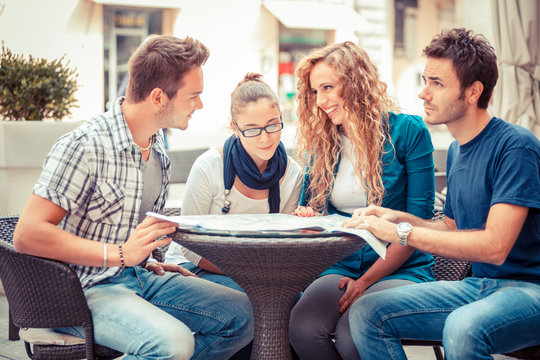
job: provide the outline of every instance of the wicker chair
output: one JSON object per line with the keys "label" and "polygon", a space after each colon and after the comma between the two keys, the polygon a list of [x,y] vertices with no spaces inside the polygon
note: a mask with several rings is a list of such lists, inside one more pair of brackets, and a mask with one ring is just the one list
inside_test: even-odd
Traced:
{"label": "wicker chair", "polygon": [[5,291],[9,307],[10,317],[15,325],[22,328],[57,328],[77,326],[84,326],[85,338],[82,343],[73,345],[31,344],[25,341],[25,346],[28,356],[32,359],[113,359],[123,355],[119,352],[94,343],[92,319],[78,278],[74,271],[67,265],[61,262],[20,253],[15,251],[12,244],[12,234],[19,217],[0,217],[0,275]]}
{"label": "wicker chair", "polygon": [[540,359],[540,345],[536,345],[512,352],[511,353],[503,354],[505,355],[516,358],[526,360],[536,360]]}

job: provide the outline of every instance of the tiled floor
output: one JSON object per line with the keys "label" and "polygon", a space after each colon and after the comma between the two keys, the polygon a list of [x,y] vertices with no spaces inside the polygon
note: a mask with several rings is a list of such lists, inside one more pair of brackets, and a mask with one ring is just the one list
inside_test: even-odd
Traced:
{"label": "tiled floor", "polygon": [[[29,359],[24,348],[24,344],[20,341],[8,341],[8,308],[7,301],[4,295],[0,294],[0,360],[20,360]],[[409,360],[430,360],[435,359],[434,354],[431,348],[423,347],[406,347],[406,352]],[[514,358],[511,358],[497,355],[494,359],[501,360],[510,360]]]}

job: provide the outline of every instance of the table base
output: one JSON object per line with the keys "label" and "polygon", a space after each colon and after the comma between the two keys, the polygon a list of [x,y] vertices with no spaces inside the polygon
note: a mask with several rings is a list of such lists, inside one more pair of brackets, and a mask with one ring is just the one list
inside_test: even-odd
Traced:
{"label": "table base", "polygon": [[244,289],[252,304],[255,324],[255,334],[251,359],[264,360],[292,360],[289,342],[289,316],[299,294],[323,271],[331,265],[365,245],[364,240],[350,236],[339,236],[320,238],[276,238],[273,243],[269,238],[264,244],[260,244],[261,239],[237,238],[209,236],[187,234],[176,232],[174,240],[211,261],[232,278]]}

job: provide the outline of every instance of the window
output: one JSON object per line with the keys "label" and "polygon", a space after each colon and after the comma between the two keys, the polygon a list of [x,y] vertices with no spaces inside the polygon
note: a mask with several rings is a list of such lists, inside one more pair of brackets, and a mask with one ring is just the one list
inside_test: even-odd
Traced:
{"label": "window", "polygon": [[278,97],[283,113],[285,121],[296,121],[296,97],[297,93],[296,86],[297,79],[294,73],[297,63],[301,59],[308,53],[316,48],[324,46],[331,42],[332,31],[315,29],[291,29],[280,24],[279,35],[279,78]]}
{"label": "window", "polygon": [[145,39],[150,34],[163,34],[163,11],[150,9],[121,7],[104,6],[104,78],[105,110],[109,109],[112,105],[117,97],[124,94],[127,85],[128,73],[128,59],[133,52]]}
{"label": "window", "polygon": [[395,0],[395,37],[394,46],[395,56],[400,57],[414,58],[415,44],[414,44],[416,28],[417,8],[417,0]]}

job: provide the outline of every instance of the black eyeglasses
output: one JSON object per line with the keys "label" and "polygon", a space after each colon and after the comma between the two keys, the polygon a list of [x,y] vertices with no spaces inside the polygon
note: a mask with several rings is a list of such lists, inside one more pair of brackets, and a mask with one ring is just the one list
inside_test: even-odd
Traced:
{"label": "black eyeglasses", "polygon": [[278,122],[280,123],[276,123],[268,125],[264,127],[258,128],[252,128],[244,130],[241,130],[237,124],[235,122],[234,124],[239,131],[241,132],[244,137],[254,137],[259,136],[262,132],[263,130],[270,134],[270,133],[274,133],[278,132],[282,130],[284,125],[283,122]]}

